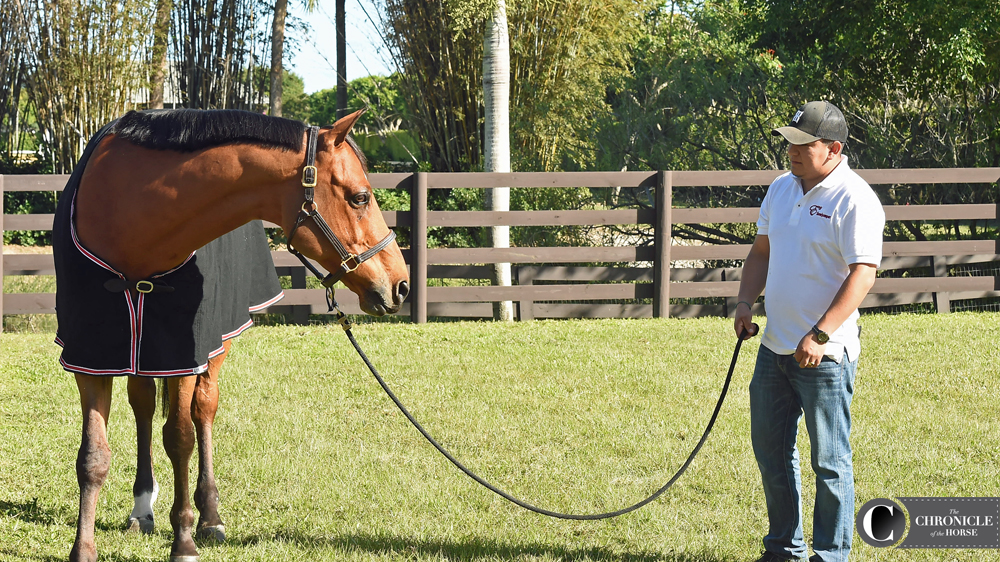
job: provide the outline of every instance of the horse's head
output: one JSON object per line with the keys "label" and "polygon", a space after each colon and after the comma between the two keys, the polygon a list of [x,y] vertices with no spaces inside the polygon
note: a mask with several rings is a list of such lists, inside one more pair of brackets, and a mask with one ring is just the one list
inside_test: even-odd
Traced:
{"label": "horse's head", "polygon": [[[299,223],[289,236],[289,243],[303,254],[314,259],[330,272],[343,274],[342,282],[358,296],[362,310],[375,316],[398,312],[409,291],[408,271],[396,240],[388,240],[386,245],[369,257],[365,254],[385,241],[390,232],[383,218],[366,175],[364,156],[348,134],[363,110],[342,118],[333,125],[319,130],[315,160],[316,176],[314,203],[303,205]],[[318,211],[321,220],[300,219],[310,211]],[[329,225],[333,239],[323,232],[322,221]],[[345,261],[341,249],[355,257]],[[343,248],[337,249],[337,240]]]}

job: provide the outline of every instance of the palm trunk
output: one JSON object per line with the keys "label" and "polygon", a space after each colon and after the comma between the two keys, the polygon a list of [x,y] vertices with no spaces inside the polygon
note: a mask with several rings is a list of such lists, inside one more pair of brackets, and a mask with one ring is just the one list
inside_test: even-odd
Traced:
{"label": "palm trunk", "polygon": [[151,61],[151,77],[149,109],[162,109],[164,105],[164,84],[166,76],[167,54],[167,45],[170,27],[170,18],[173,5],[172,0],[157,0],[156,9],[156,17],[153,32],[153,41]]}
{"label": "palm trunk", "polygon": [[285,20],[287,13],[287,0],[276,0],[272,25],[272,40],[269,101],[269,115],[274,116],[282,116],[282,65],[285,25]]}
{"label": "palm trunk", "polygon": [[[505,4],[505,0],[498,0],[494,15],[487,23],[484,39],[483,84],[485,109],[484,168],[487,172],[510,172],[509,100],[510,70],[509,39]],[[485,190],[485,210],[500,211],[509,211],[510,192],[508,187],[498,187]],[[493,226],[490,230],[491,245],[495,248],[509,248],[509,226]],[[511,263],[496,263],[494,267],[494,283],[500,286],[510,286],[512,282]],[[496,317],[503,321],[514,320],[512,301],[497,302]]]}
{"label": "palm trunk", "polygon": [[336,41],[337,73],[336,100],[336,119],[339,119],[347,114],[347,108],[348,98],[346,74],[347,70],[346,65],[346,13],[345,8],[346,0],[336,0],[336,11],[335,15],[337,36]]}

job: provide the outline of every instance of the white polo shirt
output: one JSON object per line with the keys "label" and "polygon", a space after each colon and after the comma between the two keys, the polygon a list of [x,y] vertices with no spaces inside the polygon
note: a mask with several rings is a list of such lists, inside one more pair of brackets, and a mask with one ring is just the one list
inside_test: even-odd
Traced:
{"label": "white polo shirt", "polygon": [[[799,178],[787,173],[776,179],[770,186],[762,203],[758,223],[758,235],[768,235],[770,250],[765,296],[767,323],[761,343],[775,353],[783,355],[794,354],[798,344],[826,312],[848,275],[850,264],[863,263],[879,266],[882,258],[882,239],[885,217],[881,203],[867,182],[850,169],[845,155],[834,171],[804,196]],[[839,362],[845,353],[853,361],[860,353],[857,319],[859,315],[856,309],[840,328],[829,332],[830,340],[826,346],[826,355]]]}

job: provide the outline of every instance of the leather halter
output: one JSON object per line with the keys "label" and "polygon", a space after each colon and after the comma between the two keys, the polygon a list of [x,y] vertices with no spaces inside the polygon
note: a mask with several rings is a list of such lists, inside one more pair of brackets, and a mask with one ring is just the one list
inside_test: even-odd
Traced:
{"label": "leather halter", "polygon": [[[288,237],[287,249],[302,262],[305,267],[322,280],[322,285],[329,290],[348,273],[352,272],[362,263],[386,248],[395,239],[396,233],[390,229],[389,234],[368,250],[359,254],[350,253],[325,221],[314,202],[314,193],[317,182],[317,170],[315,163],[319,127],[309,126],[306,159],[303,171],[302,184],[305,194],[305,198],[295,223]],[[322,233],[337,251],[341,260],[340,268],[324,277],[304,256],[293,247],[291,243],[298,228],[309,218],[313,219]]]}

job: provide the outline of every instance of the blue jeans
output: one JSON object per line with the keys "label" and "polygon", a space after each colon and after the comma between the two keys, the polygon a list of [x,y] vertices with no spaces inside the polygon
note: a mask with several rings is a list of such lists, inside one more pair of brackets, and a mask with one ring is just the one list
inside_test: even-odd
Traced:
{"label": "blue jeans", "polygon": [[769,530],[763,541],[765,550],[790,559],[806,558],[808,550],[803,536],[799,458],[796,442],[799,420],[804,415],[811,446],[811,463],[816,476],[816,493],[813,523],[813,562],[847,562],[854,530],[854,485],[851,447],[849,437],[851,424],[850,411],[857,360],[850,363],[845,355],[839,364],[826,356],[817,368],[801,369],[792,355],[778,355],[761,345],[749,390],[750,400],[752,445],[762,478],[769,520]]}

